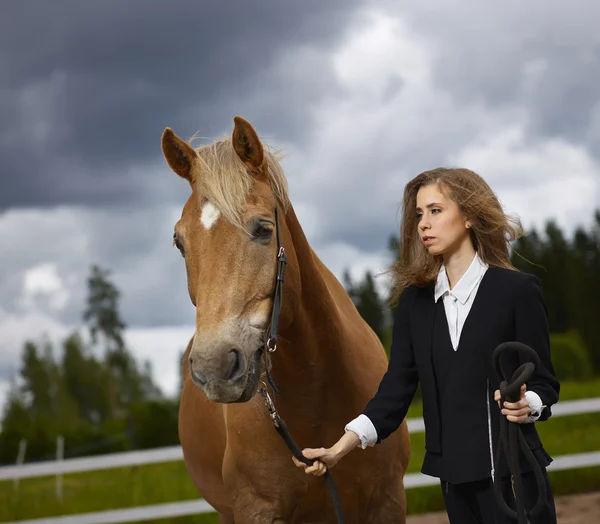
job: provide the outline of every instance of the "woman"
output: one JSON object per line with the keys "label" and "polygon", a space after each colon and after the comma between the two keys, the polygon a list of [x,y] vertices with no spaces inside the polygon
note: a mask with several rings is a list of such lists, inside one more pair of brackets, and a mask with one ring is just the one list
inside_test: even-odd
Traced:
{"label": "woman", "polygon": [[[499,432],[499,410],[510,421],[522,424],[522,433],[543,471],[546,482],[545,507],[531,523],[556,523],[554,502],[545,469],[552,460],[542,447],[534,422],[547,420],[551,415],[551,406],[558,401],[559,388],[550,357],[548,321],[540,283],[535,276],[519,272],[510,263],[508,243],[521,235],[520,225],[505,214],[495,194],[481,177],[470,170],[439,168],[419,175],[407,184],[404,194],[400,260],[393,268],[396,285],[394,299],[398,302],[388,369],[375,395],[360,415],[346,426],[344,435],[331,448],[305,449],[303,455],[316,461],[309,467],[293,458],[294,463],[309,474],[322,475],[354,448],[374,446],[395,431],[404,419],[419,382],[421,386],[426,437],[426,454],[421,472],[440,479],[450,523],[512,523],[495,504],[492,481],[498,474],[506,499],[512,495],[510,474],[505,468],[496,471],[494,458]],[[521,400],[499,407],[500,393],[492,358],[494,349],[505,341],[519,341],[533,348],[539,355],[542,366],[521,389]],[[528,463],[522,462],[525,507],[531,510],[538,496],[535,478]]]}

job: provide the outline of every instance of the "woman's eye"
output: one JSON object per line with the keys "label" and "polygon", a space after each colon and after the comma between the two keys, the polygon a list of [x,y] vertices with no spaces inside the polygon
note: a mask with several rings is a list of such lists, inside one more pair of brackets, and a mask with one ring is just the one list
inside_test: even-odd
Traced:
{"label": "woman's eye", "polygon": [[433,208],[432,210],[432,214],[438,214],[436,213],[441,211],[441,210],[437,208]]}

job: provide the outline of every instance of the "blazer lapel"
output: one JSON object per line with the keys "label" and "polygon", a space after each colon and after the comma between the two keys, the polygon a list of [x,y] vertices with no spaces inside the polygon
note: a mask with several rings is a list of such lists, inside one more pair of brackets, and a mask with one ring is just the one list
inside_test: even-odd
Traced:
{"label": "blazer lapel", "polygon": [[493,369],[489,368],[488,361],[491,362],[484,353],[487,346],[485,342],[486,334],[489,333],[492,324],[490,315],[494,315],[494,284],[495,272],[494,267],[489,267],[484,275],[477,291],[477,294],[463,326],[459,343],[458,350],[464,350],[467,348],[472,347],[479,352],[483,360],[488,375],[493,374]]}
{"label": "blazer lapel", "polygon": [[485,319],[488,314],[493,314],[490,308],[493,302],[491,294],[491,288],[489,284],[490,278],[494,268],[489,267],[482,278],[474,300],[470,310],[466,318],[461,332],[461,336],[459,342],[459,346],[468,344],[475,342],[475,338],[482,333],[482,329],[485,324]]}
{"label": "blazer lapel", "polygon": [[418,354],[420,353],[423,357],[423,362],[426,367],[432,367],[432,363],[431,359],[435,317],[436,309],[436,304],[434,301],[434,289],[433,285],[428,285],[419,296],[418,310],[416,314],[417,323],[416,321],[418,336],[414,339],[419,340],[418,347],[415,348]]}

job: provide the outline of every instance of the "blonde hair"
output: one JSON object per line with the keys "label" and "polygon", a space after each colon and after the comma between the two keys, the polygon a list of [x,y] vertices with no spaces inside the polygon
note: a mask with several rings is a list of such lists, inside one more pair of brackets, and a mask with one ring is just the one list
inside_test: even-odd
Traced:
{"label": "blonde hair", "polygon": [[470,234],[473,245],[481,259],[491,266],[498,266],[515,270],[510,260],[509,243],[523,235],[523,230],[519,219],[504,212],[498,198],[482,177],[470,170],[462,168],[438,168],[420,174],[410,181],[405,188],[402,205],[402,219],[400,231],[399,258],[389,271],[395,283],[390,302],[395,303],[405,288],[411,285],[424,286],[435,280],[443,261],[441,255],[431,255],[421,242],[418,232],[418,219],[416,213],[416,201],[419,188],[438,183],[440,192],[457,203],[461,212],[471,223]]}
{"label": "blonde hair", "polygon": [[[255,180],[254,175],[250,172],[234,150],[231,137],[224,137],[209,144],[195,148],[199,158],[199,172],[195,179],[195,185],[200,195],[213,203],[229,222],[243,229],[241,212],[252,190]],[[280,160],[283,155],[263,143],[264,154],[268,165],[269,183],[277,201],[285,214],[289,207],[289,196],[287,182]]]}

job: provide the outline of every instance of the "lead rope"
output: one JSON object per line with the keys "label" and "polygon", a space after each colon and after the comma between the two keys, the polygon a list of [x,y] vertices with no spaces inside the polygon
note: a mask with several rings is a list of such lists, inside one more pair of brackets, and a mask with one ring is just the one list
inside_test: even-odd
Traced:
{"label": "lead rope", "polygon": [[[522,433],[520,424],[508,421],[504,415],[500,414],[500,435],[495,458],[496,466],[496,475],[493,488],[496,502],[505,515],[521,524],[527,524],[530,518],[535,516],[542,510],[545,500],[545,480],[540,466],[528,445]],[[538,354],[530,346],[517,342],[506,342],[498,346],[493,352],[493,361],[500,385],[501,407],[505,401],[512,402],[519,402],[521,386],[529,380],[537,368],[541,366]],[[528,462],[532,465],[538,488],[538,499],[532,510],[526,510],[524,503],[524,493],[519,460],[519,448]],[[500,362],[501,356],[507,351],[518,352],[533,361],[522,364],[513,374],[509,383]],[[500,460],[508,466],[513,484],[513,490],[516,506],[516,511],[511,508],[503,498],[500,480]]]}
{"label": "lead rope", "polygon": [[[309,459],[302,454],[301,450],[292,437],[287,426],[276,410],[273,402],[266,388],[266,384],[263,383],[260,392],[264,399],[267,408],[273,421],[275,429],[285,442],[288,448],[298,460],[309,466],[314,463],[314,459]],[[329,469],[327,469],[324,476],[332,500],[337,522],[339,524],[345,524],[345,520],[340,500],[334,481]]]}
{"label": "lead rope", "polygon": [[[283,283],[287,258],[285,251],[281,243],[279,225],[278,210],[275,206],[276,234],[278,247],[276,284],[274,293],[271,323],[268,336],[265,343],[265,371],[267,380],[275,393],[279,394],[279,390],[272,378],[266,356],[275,352],[277,348],[277,334],[282,298]],[[263,382],[260,391],[277,433],[280,435],[295,458],[307,465],[312,465],[315,461],[305,457],[291,435],[287,426],[276,410],[274,403],[267,390],[267,385]],[[328,468],[324,475],[330,494],[338,524],[345,524],[345,521],[338,493],[332,476]]]}

